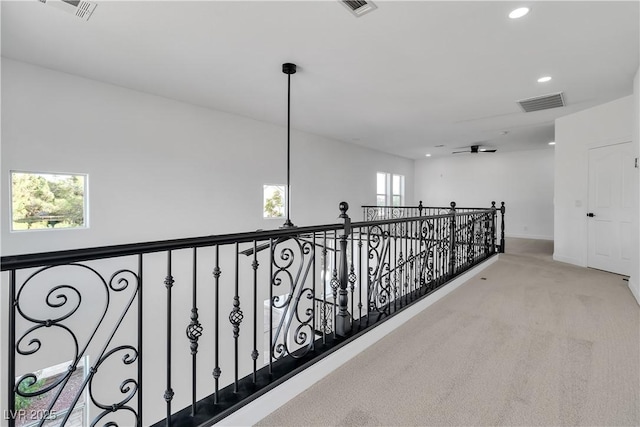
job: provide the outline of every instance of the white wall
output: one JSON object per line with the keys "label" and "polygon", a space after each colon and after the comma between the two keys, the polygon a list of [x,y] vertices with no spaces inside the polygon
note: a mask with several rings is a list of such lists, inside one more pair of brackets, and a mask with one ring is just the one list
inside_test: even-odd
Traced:
{"label": "white wall", "polygon": [[[60,73],[19,62],[2,59],[1,233],[2,255],[6,255],[276,228],[284,221],[262,219],[262,186],[266,183],[285,183],[286,128]],[[338,222],[338,203],[343,200],[351,203],[350,216],[356,220],[362,219],[360,204],[375,204],[376,171],[405,175],[408,204],[413,202],[414,161],[292,130],[292,221],[299,226]],[[88,173],[89,177],[90,227],[84,230],[52,230],[10,233],[9,170]],[[213,318],[221,318],[221,386],[231,383],[233,373],[229,360],[233,360],[229,315],[234,290],[233,247],[226,247],[221,257],[220,312],[213,311],[212,249],[198,251],[198,278],[201,309],[200,313],[205,332],[200,344],[199,399],[212,392]],[[152,254],[144,258],[144,313],[145,425],[163,418],[165,305],[166,254]],[[172,274],[176,280],[172,302],[175,411],[189,404],[189,344],[183,332],[189,320],[192,277],[190,251],[174,251]],[[103,306],[104,287],[91,276],[61,271],[52,271],[54,280],[84,288],[82,310],[98,313]],[[253,292],[250,279],[243,277],[240,298],[245,315],[241,337],[241,377],[249,372]],[[43,345],[43,350],[20,362],[19,373],[71,360],[70,345]],[[121,267],[136,271],[136,260],[98,261],[90,265],[107,278]],[[118,342],[135,343],[135,317],[128,317],[116,336]],[[268,253],[261,252],[259,301],[269,298],[269,286],[264,286],[269,264]],[[113,293],[105,328],[112,326],[123,304]],[[99,333],[87,353],[95,358],[108,330]],[[95,325],[92,321],[70,326],[76,333],[87,335]],[[250,258],[241,257],[241,276],[250,272]],[[7,301],[7,274],[2,274],[2,305]],[[2,361],[6,354],[6,322],[2,322]],[[1,384],[6,384],[6,366],[2,364]],[[262,349],[261,337],[257,348]]]}
{"label": "white wall", "polygon": [[425,206],[448,206],[452,200],[462,207],[489,207],[491,201],[496,201],[498,207],[503,200],[506,206],[505,225],[505,235],[512,237],[521,237],[543,239],[553,239],[553,165],[554,153],[553,148],[539,150],[504,153],[468,155],[438,159],[428,159],[416,161],[415,188],[415,200],[422,200]]}
{"label": "white wall", "polygon": [[[262,220],[262,185],[268,183],[286,183],[286,132],[285,128],[73,76],[5,59],[2,64],[3,113],[2,118],[2,254],[14,254],[265,229],[278,228],[283,220]],[[351,204],[350,214],[356,221],[362,218],[360,204],[375,204],[375,179],[377,170],[405,175],[409,204],[413,193],[413,161],[305,133],[292,131],[292,220],[297,225],[336,223],[338,204],[343,199]],[[9,233],[9,172],[13,170],[89,173],[90,228],[86,230],[56,230],[22,233]],[[295,127],[295,111],[291,119]]]}
{"label": "white wall", "polygon": [[588,206],[588,151],[592,148],[631,141],[633,122],[633,96],[628,96],[617,100],[557,119],[555,125],[556,154],[555,161],[555,198],[554,221],[555,225],[554,242],[554,259],[582,266],[587,266],[587,219],[586,215]]}
{"label": "white wall", "polygon": [[[640,157],[640,67],[639,67],[634,79],[633,112],[632,118],[633,122],[633,144],[636,149],[636,157]],[[637,229],[635,234],[637,238],[635,244],[635,257],[629,284],[631,290],[640,305],[640,225],[637,221],[636,225]],[[639,204],[638,208],[638,212],[640,212],[640,195],[639,193],[638,199]],[[640,192],[640,171],[638,177],[639,184],[638,187],[639,192]]]}

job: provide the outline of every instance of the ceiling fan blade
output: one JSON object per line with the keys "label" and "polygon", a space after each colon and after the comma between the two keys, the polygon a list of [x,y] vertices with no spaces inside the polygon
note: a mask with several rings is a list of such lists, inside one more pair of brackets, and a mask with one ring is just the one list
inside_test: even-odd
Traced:
{"label": "ceiling fan blade", "polygon": [[468,153],[471,151],[455,151],[457,152],[452,152],[452,154],[464,153]]}
{"label": "ceiling fan blade", "polygon": [[481,150],[481,152],[493,153],[497,151],[497,149],[492,149],[494,150]]}

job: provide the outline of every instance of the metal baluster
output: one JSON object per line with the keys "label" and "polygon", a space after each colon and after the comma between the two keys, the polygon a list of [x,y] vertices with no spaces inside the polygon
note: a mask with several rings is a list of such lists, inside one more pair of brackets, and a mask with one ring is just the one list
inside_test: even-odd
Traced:
{"label": "metal baluster", "polygon": [[[412,222],[404,222],[405,231],[404,236],[405,260],[405,264],[410,261],[409,241],[411,234],[411,228]],[[410,286],[410,265],[406,265],[405,266],[404,275],[405,296],[406,302],[410,301],[412,296]]]}
{"label": "metal baluster", "polygon": [[367,226],[367,247],[366,260],[367,282],[367,300],[366,298],[367,304],[367,327],[369,324],[371,312],[371,294],[372,280],[370,272],[370,256],[369,256],[371,249],[371,236],[372,228]]}
{"label": "metal baluster", "polygon": [[312,270],[312,293],[313,297],[312,308],[314,311],[312,315],[312,330],[313,336],[311,344],[311,350],[315,350],[316,332],[317,328],[316,319],[316,312],[315,312],[317,304],[316,301],[316,276],[317,272],[316,267],[316,250],[317,246],[316,239],[316,234],[314,231],[312,240],[313,242],[312,247],[313,247]]}
{"label": "metal baluster", "polygon": [[198,342],[199,338],[202,334],[202,327],[198,319],[197,298],[197,248],[193,248],[193,268],[192,298],[191,321],[187,328],[186,334],[190,342],[190,347],[192,358],[192,404],[191,415],[194,416],[196,412],[196,398],[197,360]]}
{"label": "metal baluster", "polygon": [[442,271],[442,279],[440,285],[442,285],[447,279],[449,275],[448,265],[450,257],[450,244],[451,238],[447,237],[447,230],[451,231],[450,230],[450,217],[441,218],[441,236],[443,251],[441,259]]}
{"label": "metal baluster", "polygon": [[333,255],[333,267],[332,278],[330,284],[332,289],[333,299],[333,337],[335,340],[337,336],[336,328],[337,330],[337,298],[338,300],[337,294],[339,285],[337,269],[337,256],[338,252],[337,239],[337,233],[335,230],[333,233],[333,247],[334,251]]}
{"label": "metal baluster", "polygon": [[137,371],[138,388],[137,391],[137,402],[138,406],[137,419],[138,425],[142,426],[143,416],[142,417],[143,409],[143,364],[142,360],[143,354],[143,280],[143,254],[139,254],[138,257],[138,348]]}
{"label": "metal baluster", "polygon": [[323,296],[323,308],[322,313],[323,317],[322,322],[322,339],[323,344],[326,344],[327,311],[326,292],[327,276],[327,233],[325,230],[323,233],[323,247],[322,251],[323,257],[323,271],[322,275],[323,279],[323,283],[322,284],[323,288],[322,292]]}
{"label": "metal baluster", "polygon": [[[350,286],[351,312],[354,313],[354,297],[355,283],[357,279],[355,275],[354,264],[354,238],[353,233],[350,237],[350,243],[351,243],[350,247],[351,251],[350,256],[350,269],[348,279]],[[351,319],[352,325],[353,327],[353,319]]]}
{"label": "metal baluster", "polygon": [[358,238],[358,250],[359,272],[358,276],[359,290],[359,301],[358,305],[359,313],[359,325],[362,326],[362,306],[363,308],[362,299],[362,277],[363,273],[362,269],[363,265],[362,260],[362,245],[363,247],[362,238],[362,229],[359,229]]}
{"label": "metal baluster", "polygon": [[240,308],[239,287],[239,244],[237,241],[235,244],[235,294],[233,300],[233,308],[229,315],[229,321],[233,327],[234,349],[234,391],[236,394],[239,390],[238,369],[239,361],[239,344],[238,342],[240,330],[240,325],[243,319],[243,313]]}
{"label": "metal baluster", "polygon": [[171,292],[174,283],[174,279],[172,275],[172,252],[170,249],[167,254],[167,275],[164,282],[167,292],[166,302],[167,322],[166,370],[166,389],[164,394],[164,398],[166,402],[166,425],[171,427],[171,402],[174,396],[174,392],[171,386],[171,363],[172,351],[171,340],[172,336],[171,332],[172,318],[171,314],[172,302],[172,296]]}
{"label": "metal baluster", "polygon": [[[412,243],[413,249],[413,266],[412,270],[414,291],[419,291],[420,287],[419,278],[420,278],[419,269],[419,262],[418,264],[420,250],[421,232],[422,225],[423,221],[419,220],[414,222],[413,239]],[[418,295],[418,292],[415,293]]]}
{"label": "metal baluster", "polygon": [[219,264],[219,246],[215,245],[215,264],[213,272],[215,292],[215,311],[214,309],[215,317],[215,340],[214,359],[215,367],[213,371],[214,383],[215,383],[214,404],[218,404],[219,388],[219,379],[221,375],[221,370],[219,364],[219,291],[219,279],[221,274],[221,270]]}
{"label": "metal baluster", "polygon": [[257,348],[257,328],[258,320],[257,297],[257,272],[259,264],[257,258],[257,243],[254,239],[253,244],[253,255],[254,255],[252,264],[253,272],[253,283],[254,287],[253,292],[253,311],[254,315],[253,336],[253,349],[251,353],[251,357],[253,361],[253,382],[256,383],[257,379],[257,359],[259,355]]}
{"label": "metal baluster", "polygon": [[274,254],[275,249],[274,246],[274,239],[271,237],[269,246],[270,250],[270,256],[269,289],[269,375],[273,374],[273,308],[273,276]]}
{"label": "metal baluster", "polygon": [[[395,289],[397,304],[402,308],[403,292],[402,280],[403,268],[403,258],[401,237],[402,235],[401,224],[397,223],[395,226],[396,229],[394,239],[394,264],[395,266],[394,271],[395,285]],[[398,254],[398,246],[400,246],[400,251]],[[400,244],[397,243],[400,239]]]}
{"label": "metal baluster", "polygon": [[393,259],[393,275],[389,273],[393,282],[393,312],[398,311],[398,259],[398,246],[397,225],[392,237],[391,236],[391,231],[394,227],[393,224],[389,224],[389,238],[392,238],[393,238],[393,258],[391,255],[391,247],[389,247],[389,265],[391,265],[391,259]]}

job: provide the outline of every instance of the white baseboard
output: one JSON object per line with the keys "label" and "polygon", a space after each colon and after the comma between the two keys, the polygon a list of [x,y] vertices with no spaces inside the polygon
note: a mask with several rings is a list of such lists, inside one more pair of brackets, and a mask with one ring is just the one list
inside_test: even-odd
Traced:
{"label": "white baseboard", "polygon": [[575,265],[583,267],[587,267],[586,266],[581,260],[575,258],[558,255],[554,253],[553,256],[553,260],[561,262]]}
{"label": "white baseboard", "polygon": [[496,255],[453,280],[452,282],[394,316],[357,339],[348,344],[296,375],[279,386],[271,390],[214,425],[221,426],[249,426],[253,425],[326,376],[358,354],[366,349],[431,305],[465,283],[474,276],[498,260],[499,256]]}
{"label": "white baseboard", "polygon": [[640,305],[640,280],[637,276],[633,276],[629,278],[629,288],[639,305]]}
{"label": "white baseboard", "polygon": [[525,239],[544,240],[548,240],[552,241],[554,240],[554,236],[534,235],[528,235],[514,234],[510,234],[506,233],[505,236],[507,238],[520,238]]}

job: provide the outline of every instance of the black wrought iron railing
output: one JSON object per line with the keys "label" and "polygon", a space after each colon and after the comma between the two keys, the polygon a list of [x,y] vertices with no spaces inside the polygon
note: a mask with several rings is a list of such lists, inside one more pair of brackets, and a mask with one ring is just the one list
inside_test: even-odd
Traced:
{"label": "black wrought iron railing", "polygon": [[[384,206],[362,205],[364,221],[371,221],[385,219],[391,219],[422,216],[430,216],[444,214],[451,212],[451,206],[447,206],[433,207],[423,206],[423,202],[421,200],[417,206]],[[501,207],[497,208],[501,215],[501,220],[498,228],[500,235],[500,240],[497,246],[499,252],[504,252],[505,237],[504,234],[504,216],[506,211],[504,202],[501,202]],[[455,207],[456,212],[461,213],[471,212],[484,210],[484,208]],[[492,202],[491,208],[495,208],[495,202]]]}
{"label": "black wrought iron railing", "polygon": [[[340,224],[295,228],[6,257],[2,257],[3,285],[8,287],[8,300],[3,302],[9,320],[5,338],[8,350],[6,417],[10,426],[25,425],[26,416],[36,414],[39,427],[57,416],[56,425],[64,425],[74,417],[74,408],[82,408],[86,424],[111,426],[148,425],[186,426],[210,425],[391,316],[497,252],[496,204],[490,208],[459,211],[453,202],[447,210],[434,214],[350,222],[347,203],[340,203]],[[57,375],[47,375],[50,366],[63,366]]]}

